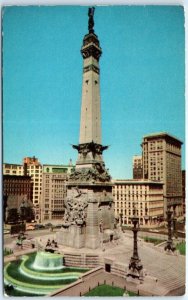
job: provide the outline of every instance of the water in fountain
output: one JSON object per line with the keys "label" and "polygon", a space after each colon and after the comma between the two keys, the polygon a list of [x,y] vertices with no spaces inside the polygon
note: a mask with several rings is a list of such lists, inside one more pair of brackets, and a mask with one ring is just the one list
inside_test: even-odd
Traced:
{"label": "water in fountain", "polygon": [[46,295],[55,290],[62,288],[78,279],[82,273],[86,272],[89,269],[85,269],[76,267],[69,267],[63,266],[63,255],[41,251],[41,252],[34,253],[27,255],[22,256],[20,260],[14,261],[9,263],[5,265],[4,271],[4,275],[5,289],[7,295],[14,296],[29,296]]}
{"label": "water in fountain", "polygon": [[56,270],[61,269],[64,267],[63,264],[63,256],[59,254],[55,254],[47,252],[41,251],[39,252],[38,252],[35,258],[35,260],[33,264],[33,268],[37,270],[43,270],[47,269],[48,270]]}

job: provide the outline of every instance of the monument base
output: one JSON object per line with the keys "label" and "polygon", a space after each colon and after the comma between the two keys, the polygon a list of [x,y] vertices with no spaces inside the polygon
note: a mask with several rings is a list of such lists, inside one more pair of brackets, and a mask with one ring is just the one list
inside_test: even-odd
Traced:
{"label": "monument base", "polygon": [[84,230],[85,228],[75,225],[71,225],[67,228],[63,228],[58,232],[56,233],[56,237],[57,243],[63,245],[76,248],[83,248],[85,245],[85,237]]}
{"label": "monument base", "polygon": [[59,244],[76,248],[85,248],[95,249],[100,247],[100,233],[103,233],[104,238],[108,238],[111,242],[114,238],[118,239],[114,229],[114,205],[112,197],[112,184],[104,182],[105,183],[97,183],[83,182],[77,183],[69,182],[67,185],[67,197],[65,201],[65,213],[63,223],[63,227],[57,234],[57,240],[58,244]]}

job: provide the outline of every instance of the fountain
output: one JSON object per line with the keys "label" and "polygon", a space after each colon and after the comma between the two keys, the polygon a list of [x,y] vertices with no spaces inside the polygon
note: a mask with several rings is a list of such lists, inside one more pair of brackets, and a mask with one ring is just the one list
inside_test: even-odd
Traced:
{"label": "fountain", "polygon": [[35,260],[33,264],[33,268],[37,270],[56,270],[61,269],[64,267],[63,264],[63,256],[59,254],[53,254],[48,252],[40,251],[41,252],[37,252],[37,254],[35,258]]}
{"label": "fountain", "polygon": [[75,267],[67,267],[63,265],[63,255],[49,252],[39,251],[39,252],[21,256],[20,259],[9,263],[5,265],[4,271],[5,293],[9,296],[38,296],[47,295],[52,292],[65,286],[77,280],[83,272],[89,271],[87,269]]}

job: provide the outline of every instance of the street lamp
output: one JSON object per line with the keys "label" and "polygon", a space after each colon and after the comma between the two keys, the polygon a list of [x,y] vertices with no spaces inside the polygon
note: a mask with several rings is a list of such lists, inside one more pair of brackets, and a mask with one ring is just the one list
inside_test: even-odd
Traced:
{"label": "street lamp", "polygon": [[25,230],[24,222],[26,218],[26,208],[27,206],[25,200],[23,200],[20,206],[20,215],[22,227],[21,225],[22,229],[23,233]]}
{"label": "street lamp", "polygon": [[173,208],[173,221],[172,219],[173,223],[173,234],[176,239],[177,237],[177,233],[176,226],[177,222],[176,213],[176,205],[174,205]]}
{"label": "street lamp", "polygon": [[176,249],[173,244],[172,235],[172,227],[171,229],[172,223],[172,210],[171,212],[169,207],[166,213],[167,214],[168,232],[168,238],[167,243],[164,249],[166,251],[170,251],[174,252]]}
{"label": "street lamp", "polygon": [[137,279],[143,280],[143,266],[139,257],[138,252],[137,238],[137,234],[139,230],[139,219],[137,215],[136,214],[136,210],[134,205],[133,210],[133,215],[132,219],[133,227],[132,229],[133,233],[133,254],[130,260],[129,266],[128,268],[128,272],[127,276],[129,277],[129,276],[133,278],[139,278]]}
{"label": "street lamp", "polygon": [[123,218],[123,211],[121,209],[121,212],[119,214],[120,228],[122,230],[123,221],[122,216]]}
{"label": "street lamp", "polygon": [[22,249],[23,245],[23,241],[25,237],[24,238],[24,233],[25,229],[24,222],[26,215],[26,210],[27,204],[26,206],[25,200],[23,200],[20,206],[19,210],[21,222],[21,226],[19,235],[18,236],[17,245],[21,246]]}

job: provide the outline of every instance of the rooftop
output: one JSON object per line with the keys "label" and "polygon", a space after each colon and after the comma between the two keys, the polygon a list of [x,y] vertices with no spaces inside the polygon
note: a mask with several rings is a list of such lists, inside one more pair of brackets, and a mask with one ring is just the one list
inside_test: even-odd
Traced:
{"label": "rooftop", "polygon": [[159,132],[157,133],[153,133],[143,136],[143,140],[145,138],[160,137],[167,137],[177,141],[178,142],[182,144],[184,143],[176,137],[166,132]]}
{"label": "rooftop", "polygon": [[113,182],[115,184],[156,184],[160,185],[158,184],[162,185],[164,183],[161,181],[157,181],[142,179],[114,179]]}

